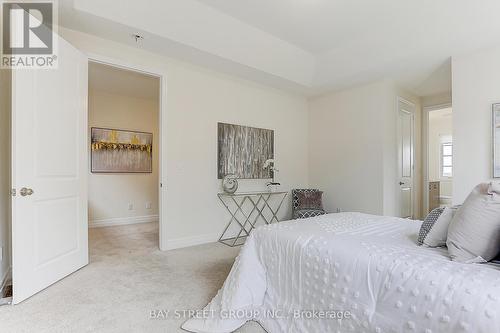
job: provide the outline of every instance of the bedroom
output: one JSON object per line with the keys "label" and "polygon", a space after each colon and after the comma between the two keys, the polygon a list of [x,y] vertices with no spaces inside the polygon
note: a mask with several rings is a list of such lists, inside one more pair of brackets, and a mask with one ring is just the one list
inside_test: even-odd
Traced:
{"label": "bedroom", "polygon": [[[461,205],[477,184],[495,181],[492,130],[492,106],[500,102],[498,24],[494,16],[500,6],[491,0],[478,4],[454,1],[406,3],[385,0],[383,4],[352,4],[340,1],[303,2],[299,1],[149,1],[147,6],[127,0],[118,8],[113,1],[58,1],[55,26],[62,39],[58,46],[58,69],[48,70],[1,69],[2,142],[13,142],[2,146],[0,182],[5,189],[16,189],[16,196],[1,190],[0,222],[1,276],[13,281],[13,306],[0,306],[0,329],[7,331],[86,331],[180,331],[188,311],[203,310],[223,285],[240,250],[251,249],[251,242],[233,248],[217,242],[231,216],[217,195],[224,192],[218,173],[219,123],[273,131],[272,155],[258,156],[272,161],[273,175],[249,180],[239,176],[237,194],[261,192],[260,205],[273,192],[254,235],[273,235],[275,228],[299,225],[298,235],[315,235],[310,223],[286,222],[293,216],[292,189],[321,189],[323,209],[330,214],[313,219],[314,224],[329,224],[334,233],[340,217],[358,216],[354,224],[364,220],[353,212],[384,216],[409,216],[422,221],[425,215],[424,134],[424,108],[450,103],[453,109],[453,180],[452,205]],[[75,118],[59,117],[62,107],[83,116],[88,110],[74,101],[84,101],[84,78],[89,59],[116,66],[161,76],[160,106],[164,113],[160,121],[159,212],[161,222],[155,242],[123,254],[118,261],[92,257],[85,246],[79,248],[78,262],[49,261],[51,269],[36,270],[29,258],[46,259],[67,252],[73,238],[66,238],[67,224],[50,223],[60,217],[60,210],[43,206],[43,233],[26,214],[53,194],[44,181],[67,178],[79,163],[88,170],[89,146],[77,140],[61,140],[80,130],[77,123],[58,126]],[[34,133],[18,121],[20,112],[32,110],[24,90],[33,88],[35,78],[53,80],[59,73],[69,84],[58,82],[35,87],[54,97],[40,107],[48,120],[39,124],[43,129]],[[32,151],[41,173],[24,178],[22,165],[34,165],[19,153]],[[431,331],[440,331],[441,318],[459,326],[462,320],[436,309]],[[410,311],[413,288],[389,304]],[[456,264],[489,275],[498,272],[492,264]],[[362,242],[355,239],[344,249],[335,247],[335,252],[352,258]],[[415,245],[420,222],[414,221],[407,230],[415,239],[414,261],[425,248]],[[488,320],[467,321],[472,331],[489,332]],[[270,332],[286,331],[277,319],[259,322]],[[256,333],[264,329],[251,320],[239,330]],[[368,323],[370,330],[383,329],[376,311]],[[280,222],[262,228],[262,218],[273,219],[273,211]],[[353,285],[348,302],[356,298],[357,281],[342,281]],[[420,321],[406,319],[401,325],[414,326],[421,331]],[[379,223],[397,234],[397,222],[391,229],[388,218]],[[81,154],[62,154],[78,143]],[[277,293],[275,297],[286,302],[296,296]],[[329,301],[339,310],[347,310],[340,295],[338,304]],[[296,328],[304,332],[320,330],[311,319],[312,328]],[[76,192],[82,205],[88,201],[85,193]],[[79,215],[72,227],[84,230],[76,221],[89,220]],[[18,263],[31,272],[30,276],[23,275]],[[296,288],[302,292],[313,291],[314,286]],[[308,304],[298,304],[296,310],[309,310]],[[444,260],[446,247],[435,250]],[[488,313],[497,324],[500,313]],[[277,195],[287,193],[281,206]],[[297,271],[291,271],[290,281],[295,281]],[[81,245],[85,245],[86,233],[81,233]],[[68,61],[64,51],[76,55]],[[253,209],[249,200],[242,209]],[[434,303],[449,302],[443,296]],[[447,257],[450,268],[458,267]],[[348,324],[357,325],[356,319],[350,318]],[[27,92],[40,99],[45,95]],[[81,76],[70,71],[79,68]],[[269,181],[281,184],[267,187]],[[282,233],[294,237],[292,231]]]}

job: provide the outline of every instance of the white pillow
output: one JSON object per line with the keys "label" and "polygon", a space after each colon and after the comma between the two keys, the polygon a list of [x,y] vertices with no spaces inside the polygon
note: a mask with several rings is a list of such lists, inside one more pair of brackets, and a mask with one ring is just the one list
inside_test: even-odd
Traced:
{"label": "white pillow", "polygon": [[448,250],[452,260],[460,262],[471,263],[485,262],[495,258],[499,251],[500,243],[500,184],[485,183],[475,187],[453,218],[449,226],[447,241]]}
{"label": "white pillow", "polygon": [[424,239],[423,244],[429,247],[441,247],[446,246],[446,242],[448,233],[448,228],[451,221],[454,215],[455,210],[450,208],[446,207],[442,213],[436,221],[429,232]]}

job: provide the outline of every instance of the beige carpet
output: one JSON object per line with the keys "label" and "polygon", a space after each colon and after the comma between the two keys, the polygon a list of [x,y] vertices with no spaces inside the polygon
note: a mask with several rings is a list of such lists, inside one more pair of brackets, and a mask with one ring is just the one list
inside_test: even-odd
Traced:
{"label": "beige carpet", "polygon": [[[30,332],[65,332],[185,332],[179,328],[183,320],[150,320],[150,310],[172,310],[200,309],[214,296],[223,283],[239,250],[217,243],[165,252],[158,251],[158,225],[153,223],[145,224],[94,229],[90,229],[89,239],[90,255],[90,264],[82,269],[18,305],[0,307],[0,332]],[[250,322],[237,331],[242,333],[265,332],[256,322]]]}

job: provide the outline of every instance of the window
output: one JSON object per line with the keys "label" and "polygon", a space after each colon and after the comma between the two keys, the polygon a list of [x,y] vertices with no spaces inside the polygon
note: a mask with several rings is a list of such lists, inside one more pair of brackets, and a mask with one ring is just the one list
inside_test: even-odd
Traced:
{"label": "window", "polygon": [[444,177],[452,177],[453,173],[453,160],[452,156],[453,152],[453,146],[452,142],[445,142],[441,144],[441,176]]}

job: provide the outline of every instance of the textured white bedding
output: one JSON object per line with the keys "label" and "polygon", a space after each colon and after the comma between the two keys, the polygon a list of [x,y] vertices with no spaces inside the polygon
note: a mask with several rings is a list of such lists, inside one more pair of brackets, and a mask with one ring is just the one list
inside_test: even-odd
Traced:
{"label": "textured white bedding", "polygon": [[[310,219],[282,222],[255,229],[243,247],[224,285],[205,310],[186,322],[182,328],[194,332],[231,332],[249,320],[257,320],[269,333],[286,332],[482,332],[487,333],[500,332],[500,267],[491,265],[454,263],[450,260],[446,249],[434,249],[416,246],[416,239],[421,222],[389,217],[382,217],[356,213],[327,214]],[[342,320],[332,318],[336,313],[328,310],[348,311],[353,315]],[[329,317],[317,319],[320,314]]]}

